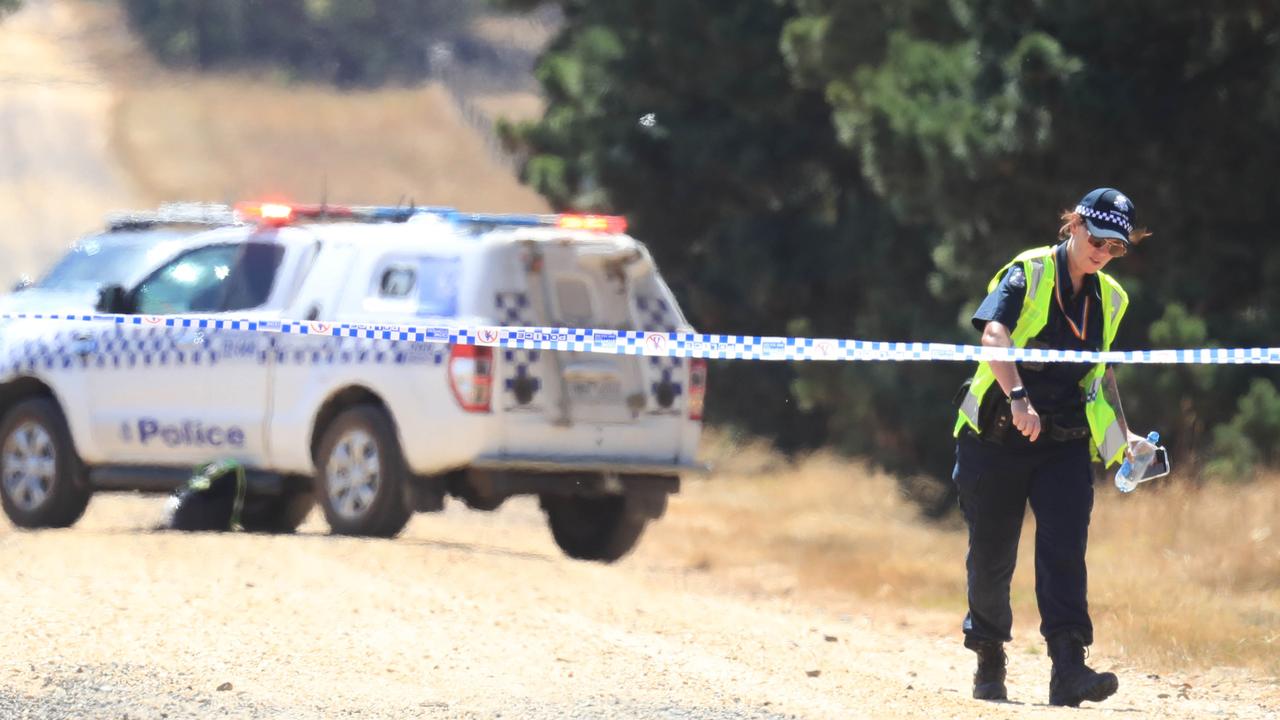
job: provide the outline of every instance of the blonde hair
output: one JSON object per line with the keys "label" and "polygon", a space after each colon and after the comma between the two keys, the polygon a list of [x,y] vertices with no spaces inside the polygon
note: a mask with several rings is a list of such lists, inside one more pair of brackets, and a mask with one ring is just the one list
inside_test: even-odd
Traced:
{"label": "blonde hair", "polygon": [[[1060,214],[1060,219],[1063,224],[1060,227],[1058,233],[1059,240],[1066,240],[1069,235],[1073,226],[1078,223],[1083,223],[1084,219],[1081,214],[1073,210],[1065,210]],[[1144,227],[1135,227],[1129,234],[1128,242],[1135,247],[1145,239],[1153,234]]]}

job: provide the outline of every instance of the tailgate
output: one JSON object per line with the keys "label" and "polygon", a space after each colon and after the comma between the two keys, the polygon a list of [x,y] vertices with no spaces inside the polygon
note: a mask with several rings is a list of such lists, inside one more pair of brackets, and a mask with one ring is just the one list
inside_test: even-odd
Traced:
{"label": "tailgate", "polygon": [[[514,349],[504,350],[496,404],[504,414],[504,454],[522,457],[590,457],[665,463],[678,462],[686,417],[683,400],[687,371],[684,359]],[[522,249],[531,255],[524,291],[498,294],[498,312],[507,325],[540,325],[565,328],[673,330],[684,323],[666,290],[657,279],[645,258],[626,245],[539,242],[526,244]]]}

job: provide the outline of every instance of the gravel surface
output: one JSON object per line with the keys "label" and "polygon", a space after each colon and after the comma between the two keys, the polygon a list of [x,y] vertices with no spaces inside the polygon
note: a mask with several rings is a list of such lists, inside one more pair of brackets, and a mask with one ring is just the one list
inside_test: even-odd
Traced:
{"label": "gravel surface", "polygon": [[[0,519],[0,720],[19,718],[881,718],[1079,717],[1080,712],[1046,707],[1048,662],[1041,652],[1011,657],[1009,704],[982,703],[968,698],[972,656],[959,646],[953,616],[841,602],[839,611],[792,594],[788,567],[758,565],[723,570],[688,556],[690,542],[675,522],[656,523],[633,555],[612,566],[566,560],[554,546],[535,503],[515,500],[493,515],[459,509],[416,517],[404,535],[389,542],[329,537],[315,514],[299,535],[282,537],[156,532],[164,500],[117,494],[95,497],[85,518],[69,531],[20,532]],[[27,0],[26,9],[0,25],[0,216],[9,220],[0,253],[0,283],[42,267],[106,209],[126,205],[129,191],[106,152],[110,93],[67,39],[77,27],[62,2]],[[1278,681],[1229,670],[1160,676],[1099,661],[1095,665],[1121,674],[1119,695],[1084,712],[1124,717],[1261,719],[1280,716]]]}
{"label": "gravel surface", "polygon": [[[0,523],[0,648],[0,718],[332,718],[882,718],[1069,717],[1073,711],[1044,707],[1049,663],[1041,655],[1015,655],[1010,662],[1010,704],[981,703],[967,698],[972,657],[954,638],[953,618],[870,607],[839,615],[797,599],[741,590],[738,584],[668,553],[678,530],[656,523],[635,554],[612,566],[568,560],[555,548],[535,503],[517,499],[491,515],[453,505],[443,514],[417,516],[403,536],[389,541],[329,537],[315,514],[295,537],[174,533],[153,530],[162,516],[162,499],[100,494],[75,529],[24,533]],[[1280,714],[1277,684],[1225,670],[1185,677],[1159,677],[1098,663],[1121,674],[1121,694],[1090,712],[1128,716],[1264,718]]]}

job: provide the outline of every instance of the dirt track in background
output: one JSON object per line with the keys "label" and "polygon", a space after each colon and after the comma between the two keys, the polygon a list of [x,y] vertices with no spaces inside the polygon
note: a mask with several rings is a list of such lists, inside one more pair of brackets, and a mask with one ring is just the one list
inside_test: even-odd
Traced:
{"label": "dirt track in background", "polygon": [[[348,93],[316,85],[291,85],[258,77],[173,73],[156,65],[127,30],[125,18],[115,3],[92,0],[25,0],[24,9],[0,22],[0,290],[7,290],[22,274],[38,278],[74,239],[100,227],[106,212],[176,200],[230,201],[258,197],[373,204],[407,201],[473,210],[546,212],[546,202],[491,156],[482,137],[464,122],[446,91],[438,85]],[[492,99],[492,110],[524,117],[538,108],[536,97],[516,95]]]}
{"label": "dirt track in background", "polygon": [[81,27],[68,5],[50,0],[26,0],[24,9],[0,23],[0,221],[0,289],[6,290],[22,274],[38,276],[79,236],[98,226],[107,211],[131,205],[134,197],[128,179],[117,170],[108,147],[112,92],[83,53],[77,40]]}
{"label": "dirt track in background", "polygon": [[[1049,663],[1023,625],[1010,665],[1012,704],[991,705],[967,699],[972,657],[958,645],[955,614],[907,610],[845,596],[811,595],[796,578],[831,568],[796,557],[780,560],[774,534],[738,534],[727,513],[742,510],[733,484],[689,483],[666,518],[650,528],[635,555],[612,567],[566,560],[553,545],[535,504],[519,500],[490,515],[460,509],[416,518],[402,537],[388,542],[331,538],[315,516],[297,537],[156,533],[162,500],[129,496],[96,497],[85,519],[71,530],[27,533],[0,523],[0,718],[373,717],[881,718],[1080,717],[1082,713],[1044,707]],[[82,28],[67,2],[27,0],[27,8],[0,26],[0,284],[43,269],[75,237],[98,224],[104,211],[137,203],[132,181],[115,168],[108,145],[113,92],[79,50]],[[1143,668],[1117,664],[1100,653],[1095,665],[1121,674],[1121,694],[1084,712],[1122,717],[1261,718],[1280,714],[1277,680],[1228,669],[1158,677]],[[785,514],[765,499],[749,509],[767,522],[827,533],[811,516]],[[896,531],[843,538],[851,546],[908,540]],[[861,522],[851,513],[838,519],[846,529]]]}
{"label": "dirt track in background", "polygon": [[[967,698],[972,656],[955,640],[955,617],[852,604],[839,611],[788,592],[747,591],[741,580],[680,554],[693,524],[715,521],[699,508],[701,489],[672,503],[671,517],[651,527],[636,553],[613,566],[567,560],[554,547],[534,501],[513,501],[493,515],[453,506],[442,515],[418,515],[402,537],[388,541],[328,537],[316,514],[297,536],[278,537],[155,532],[163,502],[154,498],[98,495],[82,523],[67,531],[18,532],[0,523],[0,596],[6,621],[0,628],[0,716],[8,718],[348,717],[903,718],[1081,717],[1079,711],[1046,707],[1048,663],[1042,655],[1014,654],[1010,668],[1011,704],[988,704]],[[1098,660],[1121,675],[1120,695],[1085,712],[1094,717],[1261,718],[1280,712],[1275,685],[1228,671],[1161,677]],[[760,575],[781,572],[761,565]]]}

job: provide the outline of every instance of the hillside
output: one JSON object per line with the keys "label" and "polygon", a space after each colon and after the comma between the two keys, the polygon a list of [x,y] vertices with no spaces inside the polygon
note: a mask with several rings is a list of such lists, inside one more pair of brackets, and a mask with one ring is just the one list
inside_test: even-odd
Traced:
{"label": "hillside", "polygon": [[[128,31],[116,4],[81,0],[31,0],[23,10],[0,25],[0,116],[10,119],[0,164],[0,281],[8,285],[21,274],[38,274],[76,237],[95,228],[107,210],[168,200],[226,201],[265,196],[303,201],[392,204],[405,201],[474,210],[545,211],[545,201],[516,180],[512,169],[483,130],[483,120],[499,115],[523,116],[538,112],[539,102],[525,87],[495,87],[491,94],[467,77],[449,87],[427,79],[420,86],[352,92],[279,80],[269,75],[210,75],[169,71],[154,64]],[[512,25],[490,17],[477,30],[500,38],[512,32]]]}
{"label": "hillside", "polygon": [[[489,716],[513,706],[519,716],[742,717],[908,717],[1067,716],[1042,707],[1048,667],[1036,626],[1032,522],[1026,525],[1012,598],[1017,620],[1012,666],[1017,704],[991,707],[967,700],[971,659],[956,637],[965,602],[965,534],[957,518],[924,523],[893,480],[857,462],[822,453],[792,462],[758,446],[715,435],[703,444],[714,475],[689,481],[634,555],[610,567],[569,562],[555,552],[535,503],[513,503],[490,516],[451,506],[444,515],[417,517],[404,537],[386,542],[328,537],[314,515],[299,537],[184,535],[156,532],[162,500],[132,496],[98,497],[83,524],[67,531],[21,532],[0,519],[0,572],[11,620],[0,631],[10,662],[0,670],[0,717],[33,716],[33,705],[62,709],[62,716],[204,716],[212,706],[233,716]],[[481,130],[489,116],[539,113],[540,99],[517,83],[488,85],[467,72],[411,87],[348,93],[261,76],[189,74],[157,68],[129,35],[113,2],[27,0],[26,10],[0,24],[0,283],[39,271],[110,209],[177,199],[223,200],[266,195],[309,201],[451,204],[464,209],[544,211],[546,203],[519,183]],[[1253,484],[1195,486],[1177,475],[1126,497],[1099,485],[1090,541],[1091,602],[1099,633],[1095,665],[1122,673],[1122,692],[1106,711],[1146,716],[1262,718],[1280,711],[1280,550],[1276,545],[1280,479],[1268,476]],[[519,24],[489,19],[479,29],[490,38],[528,41]]]}
{"label": "hillside", "polygon": [[0,289],[7,289],[20,275],[41,273],[76,237],[99,223],[105,211],[137,202],[137,197],[132,180],[116,161],[111,141],[113,130],[109,120],[117,95],[79,40],[85,24],[72,3],[33,0],[20,12],[0,22]]}

